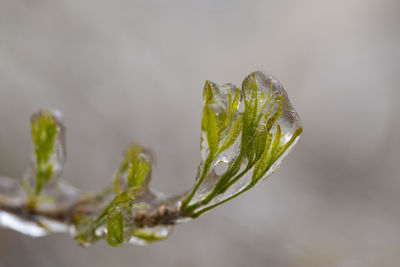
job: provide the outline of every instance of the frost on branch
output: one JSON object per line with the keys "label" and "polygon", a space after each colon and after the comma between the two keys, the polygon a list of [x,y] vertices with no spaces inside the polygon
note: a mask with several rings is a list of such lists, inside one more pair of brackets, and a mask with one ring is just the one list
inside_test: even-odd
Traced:
{"label": "frost on branch", "polygon": [[105,239],[110,245],[115,246],[124,243],[132,243],[141,245],[167,238],[175,224],[197,217],[209,210],[249,190],[259,182],[270,176],[279,166],[298,140],[302,132],[302,124],[291,104],[285,91],[277,79],[270,75],[262,72],[254,72],[247,76],[243,82],[241,89],[232,84],[219,85],[206,80],[203,93],[204,103],[201,126],[201,161],[193,188],[180,195],[168,197],[149,188],[152,171],[152,157],[148,150],[136,143],[129,145],[108,186],[95,193],[82,193],[61,179],[63,167],[66,158],[65,141],[65,129],[59,112],[45,110],[37,112],[31,117],[32,137],[34,152],[30,167],[22,179],[15,179],[0,177],[0,225],[33,236],[42,236],[52,232],[69,232],[80,245],[88,246],[101,239]]}

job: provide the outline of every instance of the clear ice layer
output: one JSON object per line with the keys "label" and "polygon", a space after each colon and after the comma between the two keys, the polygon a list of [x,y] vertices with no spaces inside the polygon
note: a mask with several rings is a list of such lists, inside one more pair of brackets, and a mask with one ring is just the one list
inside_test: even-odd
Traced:
{"label": "clear ice layer", "polygon": [[30,167],[22,179],[13,179],[0,176],[0,226],[12,229],[26,235],[37,237],[46,235],[53,232],[69,232],[80,245],[88,246],[104,238],[112,247],[126,242],[141,245],[166,239],[176,224],[188,221],[246,191],[272,174],[279,166],[298,140],[302,132],[302,123],[289,101],[287,94],[278,80],[271,75],[258,71],[247,76],[243,82],[241,89],[232,84],[219,85],[206,80],[203,93],[204,105],[201,126],[201,161],[193,188],[183,194],[169,197],[150,188],[153,158],[150,152],[138,144],[134,143],[128,146],[120,165],[116,170],[109,186],[97,192],[83,194],[61,179],[63,169],[66,158],[65,139],[65,131],[60,112],[42,110],[32,115],[31,120],[34,151]]}
{"label": "clear ice layer", "polygon": [[215,83],[207,81],[204,88],[204,106],[202,122],[201,145],[202,161],[199,168],[195,189],[183,203],[183,210],[192,216],[196,216],[221,203],[249,189],[261,180],[265,179],[274,172],[299,139],[302,129],[302,124],[296,112],[293,108],[283,87],[278,80],[271,75],[258,71],[247,76],[243,82],[241,90],[232,84],[219,85]]}

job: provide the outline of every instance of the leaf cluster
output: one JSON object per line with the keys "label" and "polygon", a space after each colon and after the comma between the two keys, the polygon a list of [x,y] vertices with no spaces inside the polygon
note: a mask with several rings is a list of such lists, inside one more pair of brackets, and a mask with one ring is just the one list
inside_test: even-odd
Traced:
{"label": "leaf cluster", "polygon": [[[255,72],[251,74],[243,81],[240,93],[238,88],[234,98],[228,89],[226,100],[227,104],[223,105],[224,101],[219,98],[224,89],[215,84],[207,81],[205,85],[205,103],[202,120],[202,129],[207,139],[209,155],[205,161],[199,178],[192,192],[184,201],[181,210],[190,216],[196,217],[210,208],[207,204],[211,202],[216,196],[223,193],[252,169],[251,181],[240,193],[246,191],[252,187],[266,175],[270,175],[272,171],[268,172],[301,133],[301,127],[293,133],[288,141],[284,141],[284,134],[278,122],[284,111],[285,104],[283,93],[272,90],[274,85],[272,80],[268,80],[269,88],[263,88],[261,84],[264,80],[260,81],[259,73]],[[197,189],[211,170],[211,166],[215,166],[218,155],[240,140],[240,149],[235,158],[229,162],[227,170],[220,176],[213,189],[203,199],[190,203]],[[243,96],[244,111],[238,112],[241,96]],[[215,104],[222,108],[216,109]],[[219,205],[222,201],[211,207]]]}

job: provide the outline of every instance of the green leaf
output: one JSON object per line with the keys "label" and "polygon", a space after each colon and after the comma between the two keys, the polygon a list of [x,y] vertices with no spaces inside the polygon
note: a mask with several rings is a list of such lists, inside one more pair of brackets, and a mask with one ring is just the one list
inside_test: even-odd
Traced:
{"label": "green leaf", "polygon": [[94,235],[95,230],[100,227],[105,223],[107,224],[107,241],[110,245],[114,246],[119,244],[123,242],[123,221],[124,223],[123,211],[126,210],[130,211],[135,202],[136,191],[142,188],[138,187],[133,187],[124,191],[115,197],[103,210],[100,216],[98,216],[95,220],[91,222],[89,226],[84,227],[84,231],[80,231],[83,236]]}
{"label": "green leaf", "polygon": [[148,175],[150,168],[150,159],[143,148],[139,144],[135,143],[127,148],[124,159],[121,164],[119,170],[116,175],[115,180],[115,190],[117,194],[120,192],[120,183],[121,179],[126,179],[127,187],[132,187],[141,186]]}
{"label": "green leaf", "polygon": [[149,162],[146,160],[142,158],[137,157],[132,159],[130,169],[129,167],[128,174],[128,186],[131,187],[140,186],[143,182],[149,170]]}
{"label": "green leaf", "polygon": [[234,97],[232,105],[232,109],[230,110],[231,116],[231,118],[233,118],[238,108],[240,95],[240,90],[237,88],[236,87],[235,93],[235,97]]}
{"label": "green leaf", "polygon": [[268,133],[266,129],[266,127],[262,127],[262,129],[261,130],[257,130],[256,135],[256,137],[254,143],[255,148],[254,151],[255,155],[255,159],[256,161],[260,158],[264,151],[266,143]]}
{"label": "green leaf", "polygon": [[135,143],[133,143],[127,148],[125,152],[125,156],[123,161],[120,166],[120,172],[122,173],[126,171],[127,170],[132,159],[133,158],[137,156],[138,154],[143,153],[143,149],[142,148],[139,144]]}
{"label": "green leaf", "polygon": [[215,111],[214,114],[216,114],[217,123],[218,131],[218,135],[219,139],[223,139],[224,138],[226,134],[226,130],[228,129],[229,123],[229,118],[226,109],[221,107],[221,110],[220,110],[217,115]]}
{"label": "green leaf", "polygon": [[222,145],[218,151],[217,155],[218,154],[229,148],[236,140],[239,135],[240,135],[243,125],[243,121],[242,116],[238,116],[238,117],[234,122],[232,126],[231,130],[229,134]]}
{"label": "green leaf", "polygon": [[203,112],[203,120],[207,122],[205,124],[206,129],[205,129],[207,136],[207,140],[209,147],[210,154],[213,155],[217,152],[219,143],[219,134],[216,115],[214,113],[212,109],[208,104],[204,108],[205,112]]}
{"label": "green leaf", "polygon": [[121,206],[131,207],[134,204],[136,195],[136,191],[137,191],[142,188],[140,187],[131,187],[133,188],[129,188],[118,195],[110,202],[106,208],[104,208],[102,214],[96,219],[95,224],[98,225],[102,224],[103,221],[108,212],[114,208],[114,207]]}
{"label": "green leaf", "polygon": [[134,203],[136,194],[137,193],[135,192],[142,188],[138,187],[133,187],[124,191],[115,197],[110,204],[110,207],[121,204],[127,204],[128,201],[130,201],[133,203]]}
{"label": "green leaf", "polygon": [[271,146],[273,137],[273,134],[268,132],[266,142],[263,153],[262,154],[260,158],[255,164],[253,173],[252,180],[253,181],[260,179],[261,174],[263,173],[269,161],[270,151]]}
{"label": "green leaf", "polygon": [[159,235],[156,230],[151,230],[135,229],[133,233],[134,236],[138,238],[142,239],[149,243],[166,239],[169,236],[163,235]]}
{"label": "green leaf", "polygon": [[242,92],[244,97],[245,103],[249,101],[254,101],[255,99],[255,94],[257,93],[258,87],[254,72],[252,74],[245,79],[242,84]]}
{"label": "green leaf", "polygon": [[277,97],[271,107],[271,109],[273,105],[275,105],[278,101],[279,105],[275,113],[268,119],[267,124],[267,130],[270,131],[270,130],[282,114],[283,113],[284,105],[283,96],[278,96],[280,97]]}
{"label": "green leaf", "polygon": [[118,245],[122,243],[124,239],[124,219],[122,213],[121,208],[117,206],[107,213],[107,241],[109,245],[114,246]]}
{"label": "green leaf", "polygon": [[43,187],[51,178],[53,174],[53,164],[50,160],[54,148],[57,131],[57,125],[52,115],[48,110],[44,112],[38,113],[37,117],[33,117],[31,124],[32,134],[32,138],[36,160],[36,183],[35,194],[39,195]]}
{"label": "green leaf", "polygon": [[277,127],[273,143],[271,148],[269,160],[267,167],[268,168],[270,168],[275,160],[276,162],[278,150],[281,138],[281,129],[279,124],[278,123]]}
{"label": "green leaf", "polygon": [[232,122],[237,111],[239,103],[240,93],[240,91],[237,87],[235,90],[235,95],[233,99],[232,98],[232,93],[230,89],[230,88],[227,89],[228,95],[228,100],[229,108],[228,106],[229,114],[229,120]]}
{"label": "green leaf", "polygon": [[210,81],[206,80],[204,87],[203,96],[204,101],[206,104],[212,101],[214,97],[213,94],[213,90],[212,85]]}
{"label": "green leaf", "polygon": [[231,117],[231,115],[233,107],[232,94],[230,89],[228,88],[227,87],[228,97],[228,108],[230,115],[230,119]]}

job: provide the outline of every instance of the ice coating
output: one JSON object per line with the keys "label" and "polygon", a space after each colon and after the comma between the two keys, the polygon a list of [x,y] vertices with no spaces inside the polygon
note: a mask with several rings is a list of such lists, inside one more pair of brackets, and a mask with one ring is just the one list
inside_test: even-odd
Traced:
{"label": "ice coating", "polygon": [[87,214],[84,219],[76,222],[74,232],[75,238],[81,245],[88,246],[99,239],[106,239],[109,244],[114,246],[123,243],[129,243],[139,245],[145,245],[152,242],[162,240],[167,238],[177,217],[182,215],[177,210],[177,200],[173,198],[169,198],[160,193],[154,191],[149,188],[153,158],[149,151],[135,142],[127,147],[124,157],[114,176],[116,180],[107,193],[102,193],[103,196],[107,195],[107,199],[101,201],[101,213]]}
{"label": "ice coating", "polygon": [[[201,148],[202,160],[196,180],[195,188],[183,203],[183,209],[192,216],[197,216],[211,208],[249,189],[259,181],[265,179],[277,169],[283,159],[296,143],[302,131],[302,124],[296,112],[293,108],[283,87],[278,80],[271,75],[258,71],[247,76],[244,80],[240,91],[232,84],[220,86],[212,82],[206,82],[204,91],[204,108],[202,121]],[[222,164],[228,164],[226,172],[217,174],[216,169]],[[238,104],[234,103],[234,92],[238,92]],[[212,120],[216,121],[213,126]]]}
{"label": "ice coating", "polygon": [[[63,169],[66,157],[65,140],[65,128],[62,122],[62,117],[59,111],[40,110],[31,116],[32,133],[33,139],[35,138],[34,132],[44,125],[52,127],[53,138],[51,147],[48,147],[48,153],[38,153],[35,141],[34,139],[34,148],[35,153],[33,153],[30,166],[21,179],[0,177],[0,188],[1,202],[6,205],[2,210],[0,216],[0,226],[7,227],[27,235],[34,236],[43,236],[51,232],[65,232],[69,230],[68,225],[59,222],[58,218],[62,217],[62,213],[67,212],[66,208],[76,202],[78,198],[78,190],[69,185],[64,181],[60,179]],[[50,129],[48,132],[37,132],[41,143],[45,142],[49,136]],[[43,175],[44,172],[48,175],[48,180],[43,181],[43,184],[39,189],[38,184],[38,175]],[[52,124],[46,125],[46,120]],[[35,193],[35,191],[40,191],[40,195]]]}
{"label": "ice coating", "polygon": [[202,158],[193,188],[182,194],[170,197],[151,189],[150,184],[152,173],[153,157],[149,150],[136,143],[128,145],[119,166],[113,174],[111,183],[103,189],[93,193],[80,193],[61,178],[66,157],[65,140],[65,128],[59,111],[41,110],[31,116],[32,136],[34,151],[30,167],[22,179],[14,179],[0,176],[0,226],[12,229],[26,235],[38,237],[54,232],[69,232],[80,245],[88,246],[101,239],[106,240],[112,246],[128,243],[142,245],[166,239],[176,224],[186,222],[223,203],[245,192],[272,174],[279,166],[298,140],[302,132],[302,124],[296,112],[293,108],[283,87],[278,80],[269,74],[258,71],[248,75],[244,80],[240,89],[234,85],[229,83],[222,85],[209,81],[205,83],[203,93],[204,108],[202,113],[200,150]]}

